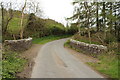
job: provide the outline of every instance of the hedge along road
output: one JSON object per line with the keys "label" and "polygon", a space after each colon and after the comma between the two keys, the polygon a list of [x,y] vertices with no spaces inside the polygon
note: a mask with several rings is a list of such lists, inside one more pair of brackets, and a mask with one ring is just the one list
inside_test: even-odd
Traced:
{"label": "hedge along road", "polygon": [[101,76],[101,75],[97,73],[86,65],[81,61],[71,54],[70,53],[69,51],[64,48],[64,44],[67,39],[62,39],[54,41],[53,41],[46,44],[41,48],[35,61],[35,65],[32,72],[31,77],[32,78],[103,78],[103,76]]}

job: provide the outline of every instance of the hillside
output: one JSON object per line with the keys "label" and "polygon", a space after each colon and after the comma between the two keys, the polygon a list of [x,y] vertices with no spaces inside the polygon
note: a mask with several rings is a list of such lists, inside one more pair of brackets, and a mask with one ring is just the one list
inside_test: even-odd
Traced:
{"label": "hillside", "polygon": [[[21,12],[19,11],[14,11],[13,14],[14,12],[14,17],[13,18],[10,22],[8,26],[9,26],[8,30],[11,32],[16,33],[18,33],[20,29],[20,24],[21,16]],[[54,26],[58,27],[62,29],[64,29],[65,28],[63,24],[59,23],[54,20],[50,19],[43,19],[38,17],[36,18],[42,19],[40,20],[44,22],[46,27],[48,28],[52,28]],[[24,23],[25,27],[28,19],[28,16],[31,14],[25,14]]]}
{"label": "hillside", "polygon": [[[23,25],[24,29],[28,29],[23,33],[25,33],[25,37],[29,36],[27,35],[31,36],[35,37],[38,36],[36,37],[40,36],[39,37],[47,35],[52,35],[57,34],[57,30],[59,35],[59,33],[61,33],[65,32],[65,28],[63,24],[57,22],[51,19],[43,19],[36,16],[32,13],[33,14],[24,14]],[[21,11],[15,11],[14,9],[13,14],[13,16],[9,23],[7,29],[7,33],[2,37],[5,39],[13,39],[13,36],[17,38],[19,38],[19,36],[21,28],[20,24],[21,22]],[[32,20],[34,21],[30,21],[30,17],[32,16],[31,20]],[[42,34],[44,33],[45,35]],[[31,31],[30,29],[31,27]],[[30,35],[29,34],[30,32]]]}
{"label": "hillside", "polygon": [[57,22],[51,19],[44,19],[45,22],[47,27],[52,28],[53,26],[60,27],[58,28],[64,29],[65,28],[63,24]]}

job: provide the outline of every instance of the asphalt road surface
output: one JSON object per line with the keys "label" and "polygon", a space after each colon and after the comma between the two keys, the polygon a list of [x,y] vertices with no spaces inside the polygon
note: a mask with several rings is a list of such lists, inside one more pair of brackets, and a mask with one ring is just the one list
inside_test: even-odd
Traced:
{"label": "asphalt road surface", "polygon": [[32,78],[103,78],[103,76],[102,76],[93,70],[77,58],[71,54],[70,53],[69,51],[64,48],[64,44],[67,39],[60,39],[62,40],[58,40],[50,42],[44,45],[40,50],[36,59],[35,60],[35,65],[32,72],[31,77]]}

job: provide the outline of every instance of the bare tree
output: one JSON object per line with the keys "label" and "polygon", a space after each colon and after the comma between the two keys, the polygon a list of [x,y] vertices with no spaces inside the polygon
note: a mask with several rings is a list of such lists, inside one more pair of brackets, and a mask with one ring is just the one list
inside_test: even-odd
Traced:
{"label": "bare tree", "polygon": [[[11,20],[12,20],[13,16],[12,3],[11,2],[7,3],[5,3],[1,2],[1,6],[2,16],[2,30],[3,34],[5,34],[8,28],[8,25]],[[6,6],[6,7],[5,8],[5,6]]]}
{"label": "bare tree", "polygon": [[88,2],[84,2],[84,6],[86,10],[86,15],[88,27],[87,29],[88,31],[89,42],[91,43],[91,39],[90,26],[90,6],[88,6]]}
{"label": "bare tree", "polygon": [[21,21],[20,25],[21,27],[20,34],[20,38],[23,39],[23,35],[24,29],[23,24],[24,14],[24,10],[26,6],[27,0],[25,0],[25,3],[22,9],[22,13],[21,11],[22,15],[21,13],[22,17],[21,15]]}
{"label": "bare tree", "polygon": [[25,0],[25,3],[23,7],[22,8],[21,14],[22,12],[20,27],[21,25],[20,38],[23,39],[24,27],[23,23],[24,19],[24,14],[26,13],[30,14],[31,13],[36,14],[34,15],[41,17],[37,14],[41,14],[42,11],[41,10],[39,6],[39,3],[37,2],[38,3],[32,2],[27,3],[27,0]]}
{"label": "bare tree", "polygon": [[40,17],[42,12],[41,10],[38,2],[30,2],[29,4],[28,2],[28,6],[29,10],[28,13],[34,13],[35,15]]}

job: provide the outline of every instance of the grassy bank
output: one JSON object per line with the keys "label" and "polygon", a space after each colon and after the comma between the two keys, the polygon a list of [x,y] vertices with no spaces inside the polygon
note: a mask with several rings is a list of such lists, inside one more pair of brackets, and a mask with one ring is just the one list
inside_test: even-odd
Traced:
{"label": "grassy bank", "polygon": [[[90,62],[85,64],[87,64],[97,71],[109,78],[118,78],[118,74],[119,76],[118,71],[119,71],[118,67],[118,63],[119,59],[118,60],[118,55],[115,54],[117,53],[113,51],[109,51],[109,52],[97,55],[96,54],[98,60],[99,58],[100,62],[96,63],[94,63]],[[69,43],[71,42],[67,41],[64,45],[65,46],[75,50],[81,53],[87,54],[88,55],[92,57],[92,55],[90,55],[81,50],[78,50],[71,46],[70,45]]]}
{"label": "grassy bank", "polygon": [[[20,24],[21,19],[19,18],[13,18],[10,22],[8,26],[10,26],[8,28],[8,32],[15,34],[18,34],[20,30],[21,29]],[[24,23],[23,24],[25,25],[27,21],[27,19],[24,19]]]}
{"label": "grassy bank", "polygon": [[34,44],[44,44],[51,41],[60,39],[70,37],[72,35],[66,35],[56,36],[58,35],[54,36],[56,35],[50,35],[52,36],[48,36],[39,38],[34,38],[33,41]]}
{"label": "grassy bank", "polygon": [[28,62],[24,59],[20,58],[20,54],[19,54],[15,52],[9,51],[5,51],[1,53],[3,53],[2,56],[3,54],[2,67],[2,74],[3,80],[5,80],[7,78],[16,78],[17,77],[16,74],[17,73],[22,71],[26,62]]}
{"label": "grassy bank", "polygon": [[92,62],[86,63],[89,65],[94,68],[94,69],[98,71],[104,75],[110,78],[118,78],[118,70],[119,72],[118,67],[118,56],[113,55],[109,55],[109,56],[107,55],[111,52],[107,52],[109,53],[103,54],[98,56],[98,59],[101,61],[98,63],[90,63]]}

